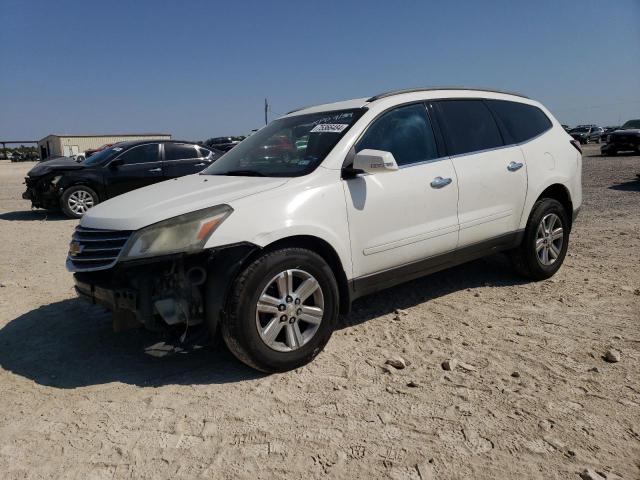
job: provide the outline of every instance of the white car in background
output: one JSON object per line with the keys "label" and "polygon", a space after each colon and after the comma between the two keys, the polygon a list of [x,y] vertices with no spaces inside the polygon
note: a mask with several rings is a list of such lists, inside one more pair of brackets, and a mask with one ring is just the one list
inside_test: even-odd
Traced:
{"label": "white car in background", "polygon": [[[114,311],[116,321],[141,325],[154,329],[208,327],[212,334],[220,327],[226,344],[238,359],[261,371],[284,371],[306,364],[322,350],[334,330],[339,312],[348,312],[353,299],[408,280],[500,251],[508,251],[520,273],[535,281],[550,277],[560,268],[568,248],[570,230],[581,204],[581,154],[579,146],[543,105],[520,95],[470,89],[414,89],[301,109],[283,116],[252,135],[199,174],[160,183],[116,197],[89,210],[74,233],[67,262],[79,294]],[[274,144],[288,155],[270,155]]]}

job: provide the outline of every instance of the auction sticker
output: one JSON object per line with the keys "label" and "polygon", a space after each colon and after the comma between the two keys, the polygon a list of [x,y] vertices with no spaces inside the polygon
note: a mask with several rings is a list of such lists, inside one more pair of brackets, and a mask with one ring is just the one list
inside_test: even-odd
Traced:
{"label": "auction sticker", "polygon": [[340,133],[347,128],[350,124],[319,124],[312,129],[309,133]]}

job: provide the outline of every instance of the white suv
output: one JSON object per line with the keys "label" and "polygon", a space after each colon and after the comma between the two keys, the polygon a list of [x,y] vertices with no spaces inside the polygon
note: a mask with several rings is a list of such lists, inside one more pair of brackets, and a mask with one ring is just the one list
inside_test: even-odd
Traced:
{"label": "white suv", "polygon": [[581,154],[579,146],[540,103],[515,94],[467,89],[415,89],[300,109],[281,117],[247,138],[201,173],[142,188],[99,204],[84,215],[73,236],[66,267],[74,273],[77,293],[113,310],[116,327],[141,324],[154,330],[208,328],[213,336],[219,326],[226,344],[241,361],[261,371],[282,371],[298,367],[312,360],[328,342],[340,313],[348,312],[353,299],[417,277],[499,251],[508,251],[520,273],[534,280],[549,278],[559,269],[566,254],[571,226],[581,204]]}

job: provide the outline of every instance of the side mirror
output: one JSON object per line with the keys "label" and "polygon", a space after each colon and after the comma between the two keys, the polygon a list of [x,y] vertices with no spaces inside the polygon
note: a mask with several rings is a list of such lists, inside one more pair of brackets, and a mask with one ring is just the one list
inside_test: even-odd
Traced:
{"label": "side mirror", "polygon": [[110,168],[116,168],[124,164],[124,161],[121,159],[114,159],[109,165]]}
{"label": "side mirror", "polygon": [[399,168],[392,153],[387,151],[368,149],[364,149],[356,154],[354,158],[353,165],[353,170],[361,170],[368,173],[375,173],[395,171]]}

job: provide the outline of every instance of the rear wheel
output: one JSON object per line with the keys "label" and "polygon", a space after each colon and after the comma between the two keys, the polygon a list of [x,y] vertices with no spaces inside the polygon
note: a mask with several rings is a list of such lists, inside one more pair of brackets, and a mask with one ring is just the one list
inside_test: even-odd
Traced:
{"label": "rear wheel", "polygon": [[561,267],[567,252],[569,236],[569,218],[564,206],[554,199],[544,198],[536,202],[530,215],[521,245],[511,252],[511,257],[517,272],[528,278],[540,280],[553,276]]}
{"label": "rear wheel", "polygon": [[325,347],[336,325],[338,314],[338,288],[332,270],[320,256],[309,250],[298,248],[288,248],[264,254],[249,265],[232,284],[221,329],[224,340],[230,350],[239,360],[252,367],[265,372],[274,372],[292,370],[308,363]]}
{"label": "rear wheel", "polygon": [[83,185],[79,185],[77,186],[73,186],[64,191],[61,200],[61,208],[66,215],[71,218],[81,218],[88,210],[99,202],[98,196],[95,191],[88,187]]}

